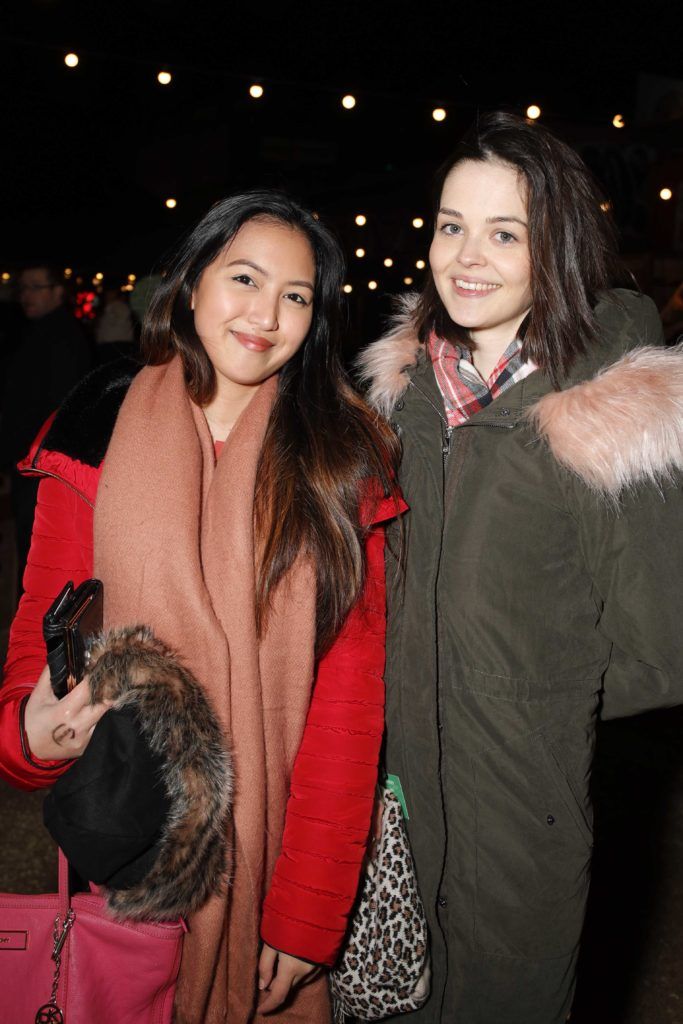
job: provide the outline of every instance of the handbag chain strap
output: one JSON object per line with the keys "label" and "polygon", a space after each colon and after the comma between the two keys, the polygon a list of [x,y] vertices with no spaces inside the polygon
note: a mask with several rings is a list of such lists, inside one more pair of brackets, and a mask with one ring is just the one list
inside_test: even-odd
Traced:
{"label": "handbag chain strap", "polygon": [[54,944],[51,956],[55,965],[51,997],[49,1001],[38,1009],[35,1019],[35,1024],[64,1024],[64,1014],[57,1004],[57,998],[61,969],[61,958],[62,950],[69,932],[75,921],[75,912],[70,908],[64,920],[64,926],[61,925],[61,919],[59,915],[55,918],[54,924],[53,937]]}

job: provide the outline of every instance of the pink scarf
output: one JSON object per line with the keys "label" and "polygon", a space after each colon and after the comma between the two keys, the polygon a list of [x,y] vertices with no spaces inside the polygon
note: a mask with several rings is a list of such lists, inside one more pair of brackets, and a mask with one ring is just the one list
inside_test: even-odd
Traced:
{"label": "pink scarf", "polygon": [[[175,1011],[181,1024],[238,1024],[269,1019],[255,1013],[260,910],[281,844],[290,774],[303,732],[314,677],[315,583],[312,569],[301,559],[276,592],[265,635],[259,644],[256,633],[253,504],[257,464],[278,382],[272,377],[262,385],[234,427],[216,463],[211,436],[203,414],[189,399],[179,357],[164,366],[144,368],[133,382],[119,414],[102,473],[95,512],[95,574],[104,581],[106,627],[145,623],[177,650],[204,687],[230,740],[236,773],[230,886],[225,894],[214,897],[189,921]],[[330,1015],[325,979],[301,989],[290,1007],[275,1018],[285,1024],[325,1024]]]}

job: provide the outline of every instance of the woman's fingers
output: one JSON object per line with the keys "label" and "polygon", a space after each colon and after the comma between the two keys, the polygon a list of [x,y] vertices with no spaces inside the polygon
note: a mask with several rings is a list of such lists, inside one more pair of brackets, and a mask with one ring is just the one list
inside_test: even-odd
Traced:
{"label": "woman's fingers", "polygon": [[258,1008],[260,1014],[267,1014],[279,1008],[288,996],[293,984],[293,978],[285,973],[279,971],[267,990],[262,994]]}
{"label": "woman's fingers", "polygon": [[24,723],[30,751],[36,758],[47,761],[71,759],[80,756],[88,744],[95,726],[112,705],[110,701],[91,705],[89,682],[86,678],[61,700],[54,698],[49,681],[49,670],[45,667],[26,705]]}
{"label": "woman's fingers", "polygon": [[[314,965],[287,954],[279,953],[268,946],[264,945],[259,964],[259,987],[261,987],[261,966],[263,962],[265,972],[270,971],[272,980],[268,984],[266,990],[262,992],[258,1007],[259,1013],[266,1014],[278,1009],[287,998],[292,988],[319,970]],[[273,979],[272,970],[277,961],[277,971]]]}
{"label": "woman's fingers", "polygon": [[266,944],[264,944],[259,959],[258,969],[259,981],[259,990],[264,990],[269,986],[272,980],[278,952]]}

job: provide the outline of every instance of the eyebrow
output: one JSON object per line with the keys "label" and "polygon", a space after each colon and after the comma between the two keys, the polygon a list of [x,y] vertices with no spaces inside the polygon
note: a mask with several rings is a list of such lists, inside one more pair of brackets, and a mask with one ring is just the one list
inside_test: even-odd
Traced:
{"label": "eyebrow", "polygon": [[[491,223],[508,222],[517,223],[525,227],[529,225],[522,219],[513,215],[498,215],[496,216],[486,218],[486,223]],[[448,208],[440,208],[439,213],[465,220],[462,213],[459,211]]]}
{"label": "eyebrow", "polygon": [[[266,278],[270,277],[269,273],[262,267],[250,260],[244,259],[236,259],[227,264],[225,268],[237,265],[245,265],[250,267],[260,273]],[[288,285],[295,285],[308,288],[313,292],[315,287],[308,281],[300,280],[292,280],[287,282]]]}

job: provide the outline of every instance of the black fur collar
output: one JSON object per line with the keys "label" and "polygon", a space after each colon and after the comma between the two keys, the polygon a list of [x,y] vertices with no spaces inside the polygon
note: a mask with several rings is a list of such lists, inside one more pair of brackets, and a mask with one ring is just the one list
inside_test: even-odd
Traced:
{"label": "black fur collar", "polygon": [[98,467],[103,460],[112,435],[116,419],[131,382],[141,368],[141,364],[125,357],[96,368],[73,388],[60,408],[54,421],[41,443],[40,448],[60,452],[89,466]]}

